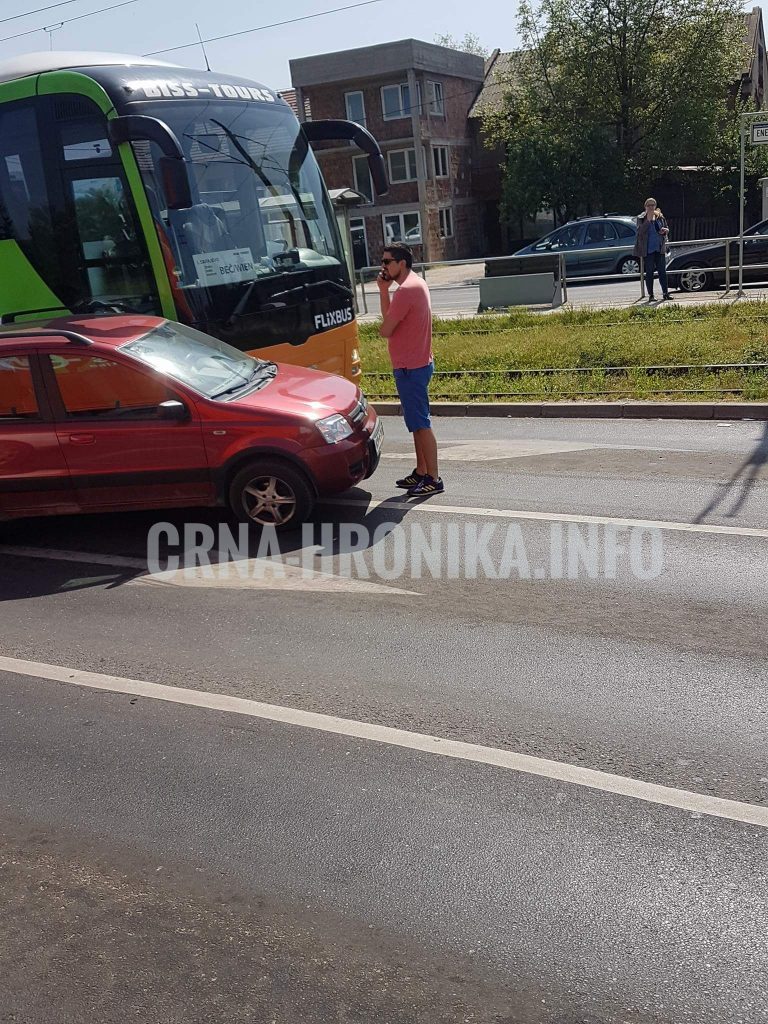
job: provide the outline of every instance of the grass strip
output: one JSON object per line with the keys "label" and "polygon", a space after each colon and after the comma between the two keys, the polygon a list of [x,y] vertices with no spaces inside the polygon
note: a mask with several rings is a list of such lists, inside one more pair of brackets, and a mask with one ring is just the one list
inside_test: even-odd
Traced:
{"label": "grass strip", "polygon": [[[552,400],[584,397],[687,400],[768,400],[768,372],[765,368],[712,370],[712,364],[768,363],[768,302],[719,303],[700,306],[637,307],[625,310],[572,310],[545,315],[516,310],[497,316],[434,320],[434,347],[437,370],[459,372],[456,377],[435,378],[430,393],[435,400]],[[364,370],[372,374],[390,371],[386,341],[378,336],[378,323],[359,325]],[[383,377],[371,377],[363,383],[367,393],[376,398],[394,394],[394,387]],[[505,374],[507,370],[561,368],[562,372],[516,377]],[[460,372],[480,370],[488,374],[480,379]],[[691,367],[685,372],[672,368],[684,364]]]}

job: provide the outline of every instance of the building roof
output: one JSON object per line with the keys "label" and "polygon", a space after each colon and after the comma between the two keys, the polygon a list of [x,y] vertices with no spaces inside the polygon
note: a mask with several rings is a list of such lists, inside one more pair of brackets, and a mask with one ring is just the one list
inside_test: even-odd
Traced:
{"label": "building roof", "polygon": [[469,110],[468,117],[473,118],[481,117],[484,112],[500,110],[508,87],[508,83],[514,72],[519,56],[519,52],[502,52],[496,48],[486,62],[484,78],[480,92]]}
{"label": "building roof", "polygon": [[405,39],[376,45],[295,59],[289,62],[293,87],[324,85],[339,82],[354,82],[369,78],[380,78],[386,75],[404,73],[410,69],[482,82],[484,75],[484,61],[479,56],[455,49],[413,39]]}

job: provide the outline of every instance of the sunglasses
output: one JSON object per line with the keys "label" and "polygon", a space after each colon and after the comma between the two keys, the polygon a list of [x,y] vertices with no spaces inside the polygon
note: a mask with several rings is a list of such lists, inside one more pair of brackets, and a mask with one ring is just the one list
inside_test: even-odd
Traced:
{"label": "sunglasses", "polygon": [[391,258],[382,258],[381,263],[382,266],[386,266],[392,263],[401,262],[403,260],[398,260]]}

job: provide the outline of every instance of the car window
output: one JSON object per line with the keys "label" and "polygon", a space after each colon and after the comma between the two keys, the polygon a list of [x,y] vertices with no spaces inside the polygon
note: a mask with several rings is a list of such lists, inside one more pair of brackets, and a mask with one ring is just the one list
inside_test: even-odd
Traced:
{"label": "car window", "polygon": [[755,235],[768,235],[768,221],[763,222],[750,229],[747,233]]}
{"label": "car window", "polygon": [[159,404],[175,397],[161,380],[125,365],[97,355],[56,355],[49,356],[52,365],[65,411],[70,418],[97,417],[107,419],[147,419],[160,418]]}
{"label": "car window", "polygon": [[39,417],[39,410],[34,388],[29,358],[25,356],[0,357],[0,420],[35,419]]}
{"label": "car window", "polygon": [[610,222],[604,221],[600,221],[587,224],[586,239],[586,244],[603,243],[609,243],[615,240],[616,236],[615,230]]}
{"label": "car window", "polygon": [[581,225],[568,225],[549,236],[548,239],[552,249],[560,250],[576,248],[579,245],[582,229]]}
{"label": "car window", "polygon": [[631,225],[624,222],[611,222],[618,235],[619,238],[634,238],[636,233],[635,228]]}

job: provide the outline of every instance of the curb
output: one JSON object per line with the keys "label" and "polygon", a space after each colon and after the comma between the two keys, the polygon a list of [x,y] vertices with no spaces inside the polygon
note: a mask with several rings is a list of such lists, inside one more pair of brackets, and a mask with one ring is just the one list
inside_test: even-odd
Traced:
{"label": "curb", "polygon": [[[768,403],[726,402],[709,403],[689,402],[562,402],[522,403],[466,403],[432,402],[430,406],[432,415],[458,417],[467,416],[480,417],[619,418],[638,418],[709,420],[768,420]],[[400,404],[396,402],[371,402],[380,416],[393,416],[402,414]]]}

